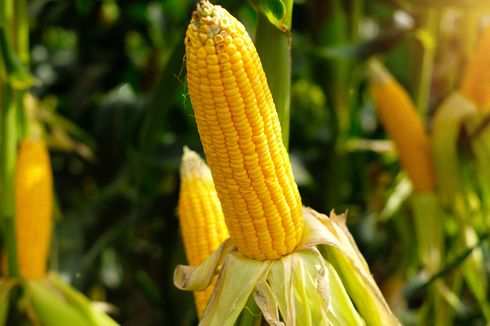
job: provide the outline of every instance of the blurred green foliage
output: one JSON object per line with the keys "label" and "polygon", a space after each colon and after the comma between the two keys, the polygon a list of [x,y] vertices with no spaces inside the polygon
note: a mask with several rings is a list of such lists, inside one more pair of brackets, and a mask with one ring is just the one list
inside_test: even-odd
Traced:
{"label": "blurred green foliage", "polygon": [[[176,264],[185,262],[175,210],[179,188],[178,167],[183,145],[202,152],[185,80],[183,37],[196,1],[90,0],[64,1],[34,0],[29,2],[31,63],[31,70],[39,82],[31,90],[40,100],[54,145],[67,137],[79,144],[68,150],[53,146],[52,157],[59,208],[52,262],[62,275],[95,300],[108,301],[117,307],[116,319],[124,325],[188,325],[197,323],[192,295],[175,290],[171,276]],[[412,238],[414,232],[408,209],[401,204],[407,196],[397,160],[389,144],[377,142],[386,138],[377,118],[367,90],[364,61],[374,55],[384,56],[386,65],[417,99],[424,51],[423,34],[438,44],[434,56],[444,61],[434,66],[428,88],[431,92],[424,109],[429,114],[459,78],[458,63],[465,62],[467,53],[455,50],[462,40],[449,32],[444,19],[460,12],[480,9],[433,7],[427,1],[295,0],[293,19],[293,55],[290,151],[304,204],[326,213],[335,208],[339,212],[349,210],[349,225],[383,290],[397,292],[397,275],[416,272],[408,263],[416,254]],[[253,36],[256,14],[248,1],[217,1],[241,20]],[[413,300],[400,305],[406,323],[413,320],[409,312],[421,303]],[[435,32],[427,23],[430,10],[435,10],[440,23]],[[55,128],[63,123],[63,118],[74,123],[68,136]],[[470,307],[468,314],[459,318],[477,321],[479,317]],[[53,115],[61,116],[58,120],[48,123]],[[392,206],[384,207],[387,198]]]}

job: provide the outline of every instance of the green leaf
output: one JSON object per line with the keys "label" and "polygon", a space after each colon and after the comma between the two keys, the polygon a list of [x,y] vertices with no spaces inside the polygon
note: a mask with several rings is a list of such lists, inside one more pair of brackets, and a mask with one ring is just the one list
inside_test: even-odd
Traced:
{"label": "green leaf", "polygon": [[408,283],[404,290],[404,296],[410,300],[414,298],[418,298],[422,297],[424,293],[431,284],[437,280],[449,274],[459,267],[465,262],[468,257],[470,257],[474,250],[482,246],[485,241],[489,238],[490,234],[486,233],[480,237],[479,241],[472,247],[466,250],[461,254],[456,257],[456,258],[449,262],[440,270],[438,272],[427,278],[414,278],[410,281]]}
{"label": "green leaf", "polygon": [[23,66],[17,56],[8,40],[7,34],[5,28],[0,28],[0,52],[2,56],[6,71],[7,75],[7,79],[12,87],[12,88],[17,89],[26,89],[33,85],[34,79],[27,69]]}
{"label": "green leaf", "polygon": [[382,53],[387,51],[397,44],[400,41],[404,38],[409,30],[394,27],[382,33],[375,38],[368,40],[361,41],[357,43],[331,47],[323,47],[312,49],[312,54],[325,59],[340,59],[345,58],[358,60],[360,61],[365,60],[378,53]]}
{"label": "green leaf", "polygon": [[424,267],[429,273],[433,273],[439,269],[443,263],[444,251],[444,221],[440,205],[437,197],[434,192],[414,193],[411,201],[414,218],[419,256],[419,258]]}
{"label": "green leaf", "polygon": [[283,0],[249,0],[252,4],[257,10],[265,15],[271,23],[281,30],[284,28],[283,23],[286,16],[286,8],[285,4]]}
{"label": "green leaf", "polygon": [[460,132],[465,120],[475,114],[476,110],[475,106],[462,96],[455,92],[448,97],[438,108],[434,117],[432,125],[431,144],[435,171],[437,176],[440,199],[443,204],[453,208],[458,212],[464,210],[461,173],[460,156],[458,152],[458,145]]}

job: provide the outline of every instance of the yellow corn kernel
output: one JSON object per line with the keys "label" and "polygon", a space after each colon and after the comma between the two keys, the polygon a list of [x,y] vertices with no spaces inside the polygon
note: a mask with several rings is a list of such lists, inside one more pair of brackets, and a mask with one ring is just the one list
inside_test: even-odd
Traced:
{"label": "yellow corn kernel", "polygon": [[52,187],[52,175],[48,151],[44,143],[40,140],[24,139],[20,146],[16,169],[15,191],[16,209],[15,224],[18,262],[20,275],[25,278],[30,279],[42,278],[46,272],[52,229],[52,206],[53,202]]}
{"label": "yellow corn kernel", "polygon": [[466,97],[475,103],[477,107],[486,109],[490,108],[490,25],[484,30],[475,53],[469,62],[465,73],[463,76],[460,88],[461,93]]}
{"label": "yellow corn kernel", "polygon": [[[184,247],[189,264],[196,266],[202,264],[209,256],[223,241],[229,237],[220,203],[214,185],[210,170],[198,154],[185,147],[181,165],[181,184],[178,208],[178,212],[184,243]],[[214,289],[216,277],[212,283],[206,290],[194,292],[198,314],[200,318]]]}
{"label": "yellow corn kernel", "polygon": [[370,65],[371,83],[371,92],[382,123],[386,131],[395,144],[399,154],[401,164],[407,173],[413,185],[415,192],[424,192],[431,191],[435,188],[436,181],[432,163],[429,140],[421,121],[417,114],[414,106],[407,92],[390,74],[381,64],[374,62]]}
{"label": "yellow corn kernel", "polygon": [[199,3],[188,28],[185,40],[188,87],[202,143],[223,209],[226,222],[233,242],[239,251],[250,258],[261,260],[277,259],[294,251],[303,236],[303,223],[301,199],[293,176],[288,154],[283,144],[280,126],[274,104],[259,57],[254,45],[242,24],[223,8],[204,0]]}

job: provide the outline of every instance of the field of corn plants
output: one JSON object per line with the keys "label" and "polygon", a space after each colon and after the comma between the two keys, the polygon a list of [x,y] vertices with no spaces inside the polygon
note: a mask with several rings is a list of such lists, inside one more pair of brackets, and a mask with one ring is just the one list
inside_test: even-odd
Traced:
{"label": "field of corn plants", "polygon": [[490,3],[486,0],[151,0],[0,0],[0,325],[84,326],[143,325],[490,325]]}

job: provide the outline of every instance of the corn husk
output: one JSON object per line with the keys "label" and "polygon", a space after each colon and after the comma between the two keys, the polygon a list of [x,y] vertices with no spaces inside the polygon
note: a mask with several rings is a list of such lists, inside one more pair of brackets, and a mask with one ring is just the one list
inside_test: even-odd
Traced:
{"label": "corn husk", "polygon": [[259,261],[247,258],[237,251],[230,242],[226,241],[200,267],[177,266],[174,276],[174,284],[181,289],[191,291],[207,288],[215,272],[220,271],[217,286],[204,313],[200,325],[234,325],[252,296],[264,319],[271,325],[400,325],[389,308],[374,280],[364,259],[360,253],[345,225],[345,216],[332,214],[328,217],[305,207],[303,214],[305,221],[305,234],[302,242],[295,252],[280,259],[271,261]]}
{"label": "corn husk", "polygon": [[[85,296],[60,279],[58,275],[54,273],[49,273],[45,278],[32,280],[22,279],[0,279],[0,326],[7,325],[9,306],[13,305],[18,306],[21,312],[26,314],[27,318],[35,325],[64,326],[68,325],[72,326],[117,326],[118,324],[111,317],[101,310]],[[23,288],[21,299],[10,302],[10,291],[15,286],[19,286]]]}

